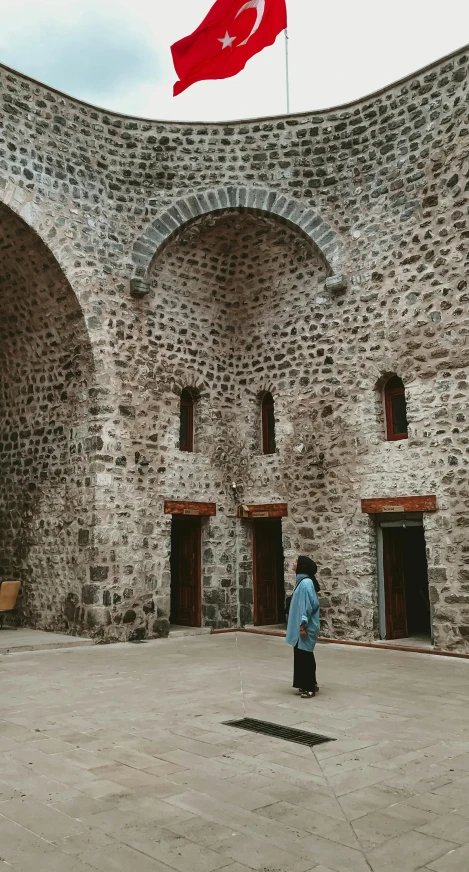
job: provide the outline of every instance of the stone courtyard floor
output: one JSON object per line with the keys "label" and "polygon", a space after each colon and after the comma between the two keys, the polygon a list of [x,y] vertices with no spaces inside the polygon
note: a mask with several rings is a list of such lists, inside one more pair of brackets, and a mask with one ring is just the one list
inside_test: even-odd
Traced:
{"label": "stone courtyard floor", "polygon": [[[186,637],[150,642],[15,653],[0,657],[0,872],[170,872],[211,872],[222,868],[226,872],[409,872],[416,869],[437,872],[466,872],[469,868],[469,661],[387,650],[321,645],[317,648],[319,695],[313,700],[302,700],[291,691],[292,652],[280,637],[235,634]],[[222,720],[244,717],[244,705],[247,715],[332,736],[338,740],[312,749],[223,726]]]}

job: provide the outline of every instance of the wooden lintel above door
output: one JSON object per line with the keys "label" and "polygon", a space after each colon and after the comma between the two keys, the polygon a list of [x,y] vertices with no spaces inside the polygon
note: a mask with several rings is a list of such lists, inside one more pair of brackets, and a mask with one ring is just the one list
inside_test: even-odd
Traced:
{"label": "wooden lintel above door", "polygon": [[361,500],[362,513],[371,514],[398,513],[427,512],[433,512],[437,510],[436,495],[425,495],[423,496],[409,496],[366,499]]}
{"label": "wooden lintel above door", "polygon": [[216,503],[211,503],[168,500],[164,500],[164,513],[174,515],[199,516],[216,516]]}
{"label": "wooden lintel above door", "polygon": [[237,514],[238,518],[246,518],[250,519],[263,518],[280,518],[288,516],[288,505],[285,503],[275,503],[273,504],[258,504],[242,505],[238,506]]}

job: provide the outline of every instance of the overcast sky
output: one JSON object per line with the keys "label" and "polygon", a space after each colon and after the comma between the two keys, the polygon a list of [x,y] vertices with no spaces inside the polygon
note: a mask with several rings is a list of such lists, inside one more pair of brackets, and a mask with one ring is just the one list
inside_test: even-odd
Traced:
{"label": "overcast sky", "polygon": [[[51,86],[96,105],[132,115],[163,119],[218,120],[285,113],[285,84],[284,40],[281,34],[274,45],[252,59],[242,73],[231,79],[196,84],[174,99],[171,91],[175,77],[169,48],[171,43],[192,32],[204,17],[214,0],[0,0],[0,61]],[[326,108],[358,98],[380,88],[469,43],[469,0],[287,0],[289,23],[291,110],[298,111]]]}

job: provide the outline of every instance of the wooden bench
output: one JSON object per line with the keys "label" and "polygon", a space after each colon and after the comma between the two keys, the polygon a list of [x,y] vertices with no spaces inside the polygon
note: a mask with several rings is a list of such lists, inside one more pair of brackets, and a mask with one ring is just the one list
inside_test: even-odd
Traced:
{"label": "wooden bench", "polygon": [[0,628],[2,628],[5,614],[12,611],[15,607],[18,594],[21,587],[21,581],[3,581],[0,585]]}

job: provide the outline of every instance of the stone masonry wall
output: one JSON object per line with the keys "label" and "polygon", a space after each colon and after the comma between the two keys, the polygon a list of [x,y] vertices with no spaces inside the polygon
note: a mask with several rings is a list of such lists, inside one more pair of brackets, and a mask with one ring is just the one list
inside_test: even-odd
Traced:
{"label": "stone masonry wall", "polygon": [[46,246],[13,212],[0,206],[0,421],[0,566],[2,579],[20,579],[23,583],[20,602],[22,618],[27,623],[49,629],[65,629],[84,621],[79,607],[88,587],[87,560],[93,502],[88,453],[89,388],[92,384],[91,354],[81,311],[64,277]]}
{"label": "stone masonry wall", "polygon": [[[169,519],[163,515],[163,498],[214,499],[218,515],[203,525],[204,622],[220,627],[251,619],[252,579],[249,523],[236,521],[231,481],[236,480],[244,502],[288,500],[290,516],[283,521],[285,560],[300,550],[316,557],[323,590],[323,632],[329,636],[370,639],[377,636],[377,582],[374,525],[360,510],[360,497],[436,493],[439,511],[424,517],[436,646],[469,651],[468,343],[468,51],[463,50],[408,79],[352,105],[295,116],[220,124],[155,122],[118,116],[80,103],[0,67],[0,200],[6,205],[1,230],[15,212],[47,244],[68,293],[53,293],[55,320],[70,330],[71,298],[80,306],[96,372],[96,383],[76,375],[84,397],[61,410],[60,418],[84,423],[89,443],[90,497],[79,511],[90,511],[90,545],[82,559],[62,533],[57,544],[61,596],[37,555],[24,588],[44,587],[43,601],[34,594],[40,625],[64,625],[66,589],[77,598],[71,626],[109,639],[126,638],[139,627],[152,635],[166,632],[169,606]],[[409,440],[397,443],[386,442],[380,385],[391,372],[404,379],[408,404]],[[182,456],[177,447],[178,393],[186,386],[198,392],[195,454]],[[276,403],[278,453],[270,458],[259,454],[259,401],[268,389]],[[14,426],[16,398],[4,381],[2,368],[2,431]],[[2,545],[4,567],[22,570],[12,557],[20,523],[18,514]],[[53,524],[63,505],[55,497],[47,508],[49,472],[38,517]],[[138,300],[129,295],[131,278],[148,280],[151,293]],[[38,478],[27,469],[12,501],[21,500]],[[35,287],[37,306],[48,308],[48,283]],[[335,291],[325,277],[345,273],[348,287]],[[45,356],[59,382],[63,366],[49,349]],[[66,464],[63,486],[84,476]],[[1,292],[2,314],[11,312],[8,287]],[[2,448],[3,474],[11,480],[11,460]],[[24,371],[19,378],[20,394],[30,384]],[[75,487],[73,505],[86,491]]]}

